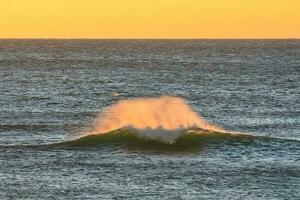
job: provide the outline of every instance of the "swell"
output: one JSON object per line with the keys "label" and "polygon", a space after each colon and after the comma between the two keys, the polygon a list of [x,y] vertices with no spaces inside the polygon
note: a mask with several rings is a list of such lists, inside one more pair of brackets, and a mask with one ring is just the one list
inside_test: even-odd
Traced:
{"label": "swell", "polygon": [[87,148],[99,148],[111,146],[120,147],[124,147],[130,150],[146,150],[164,152],[164,151],[171,152],[199,152],[209,146],[216,145],[239,145],[245,147],[250,145],[258,147],[264,145],[270,146],[285,145],[290,144],[292,146],[300,144],[299,140],[284,138],[279,138],[267,136],[256,136],[247,134],[215,132],[200,129],[188,130],[180,135],[171,143],[155,138],[148,138],[133,129],[122,128],[122,129],[115,130],[104,134],[93,134],[84,136],[76,139],[63,142],[47,144],[23,145],[0,145],[0,148],[19,148],[42,149],[46,150],[55,149],[77,149],[79,150]]}
{"label": "swell", "polygon": [[199,129],[189,130],[180,135],[172,142],[168,142],[164,140],[157,138],[150,138],[139,132],[135,130],[124,128],[115,130],[105,134],[93,134],[85,136],[69,141],[53,144],[51,145],[58,147],[90,147],[110,145],[124,145],[155,148],[160,147],[162,148],[167,147],[177,147],[194,148],[194,147],[212,144],[229,143],[237,143],[245,145],[257,142],[266,142],[264,143],[273,142],[300,142],[300,141],[291,139],[270,137],[268,136],[257,136],[245,134],[237,133],[233,133],[213,132]]}

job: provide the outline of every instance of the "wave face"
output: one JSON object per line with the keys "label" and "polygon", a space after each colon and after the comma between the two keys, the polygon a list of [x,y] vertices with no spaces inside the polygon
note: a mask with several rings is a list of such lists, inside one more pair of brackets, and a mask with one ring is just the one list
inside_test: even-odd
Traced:
{"label": "wave face", "polygon": [[220,127],[207,122],[188,105],[184,99],[178,97],[162,96],[163,97],[151,98],[139,98],[120,101],[113,105],[107,108],[101,113],[99,115],[95,122],[93,129],[85,133],[85,135],[94,134],[102,134],[123,128],[130,129],[137,133],[139,137],[150,139],[157,139],[168,143],[172,143],[179,137],[188,131],[188,130],[199,129],[215,132],[224,132],[224,130]]}
{"label": "wave face", "polygon": [[249,135],[214,132],[203,130],[193,130],[187,131],[181,134],[178,134],[176,138],[173,143],[168,143],[161,139],[157,139],[150,138],[140,133],[133,130],[124,128],[124,129],[115,130],[104,134],[95,134],[84,136],[80,138],[74,140],[50,145],[50,146],[66,148],[73,148],[92,147],[110,145],[117,145],[125,146],[129,149],[140,150],[147,150],[154,151],[152,150],[163,151],[167,150],[171,152],[175,151],[185,151],[192,152],[202,150],[205,146],[213,144],[226,143],[232,143],[247,144],[251,143],[256,140],[267,140],[271,138],[256,137]]}

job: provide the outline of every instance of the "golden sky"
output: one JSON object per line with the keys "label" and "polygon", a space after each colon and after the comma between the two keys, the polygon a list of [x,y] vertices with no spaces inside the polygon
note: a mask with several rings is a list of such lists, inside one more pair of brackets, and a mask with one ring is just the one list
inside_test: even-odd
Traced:
{"label": "golden sky", "polygon": [[300,38],[300,0],[0,0],[0,38]]}

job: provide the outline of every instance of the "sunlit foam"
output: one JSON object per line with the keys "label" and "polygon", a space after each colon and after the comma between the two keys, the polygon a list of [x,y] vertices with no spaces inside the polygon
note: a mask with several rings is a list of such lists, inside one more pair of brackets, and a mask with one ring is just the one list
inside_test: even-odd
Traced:
{"label": "sunlit foam", "polygon": [[106,108],[97,118],[94,125],[93,130],[87,134],[101,134],[122,128],[132,129],[136,132],[139,133],[138,136],[151,139],[158,139],[166,141],[170,143],[189,129],[200,129],[217,132],[223,132],[224,130],[220,127],[207,122],[188,105],[184,99],[178,97],[162,96],[163,97],[149,98],[139,98],[126,100],[122,100],[113,105]]}

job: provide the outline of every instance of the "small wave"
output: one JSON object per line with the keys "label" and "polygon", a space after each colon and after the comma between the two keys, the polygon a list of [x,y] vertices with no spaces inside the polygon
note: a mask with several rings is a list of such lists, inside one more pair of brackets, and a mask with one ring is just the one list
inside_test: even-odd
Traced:
{"label": "small wave", "polygon": [[0,124],[0,130],[3,131],[21,130],[25,130],[29,131],[34,130],[52,130],[50,129],[54,127],[49,125],[43,124]]}
{"label": "small wave", "polygon": [[52,99],[50,97],[40,96],[25,96],[17,98],[20,100],[27,101],[44,101]]}

